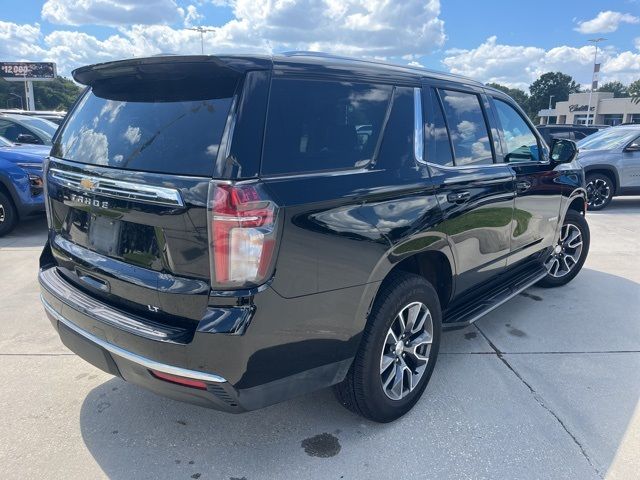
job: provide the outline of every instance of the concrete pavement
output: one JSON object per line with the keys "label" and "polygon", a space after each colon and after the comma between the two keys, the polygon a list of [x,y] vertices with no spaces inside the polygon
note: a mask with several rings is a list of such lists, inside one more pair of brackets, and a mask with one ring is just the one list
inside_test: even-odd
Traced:
{"label": "concrete pavement", "polygon": [[605,212],[588,214],[592,234],[591,251],[584,269],[572,283],[559,289],[532,288],[465,330],[444,333],[440,357],[426,394],[410,414],[391,424],[380,425],[365,421],[343,409],[326,390],[248,414],[233,416],[160,398],[99,371],[69,352],[59,341],[38,303],[37,263],[46,225],[42,219],[25,223],[10,236],[0,239],[0,474],[1,478],[169,478],[200,479],[345,478],[455,478],[636,479],[640,466],[640,198],[615,199]]}

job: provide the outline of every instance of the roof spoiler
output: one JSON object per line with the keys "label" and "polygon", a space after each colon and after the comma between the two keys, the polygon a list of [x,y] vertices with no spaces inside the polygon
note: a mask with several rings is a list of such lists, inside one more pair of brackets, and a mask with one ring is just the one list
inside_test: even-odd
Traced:
{"label": "roof spoiler", "polygon": [[105,80],[125,78],[143,78],[147,77],[166,78],[176,80],[193,76],[208,75],[221,75],[228,76],[241,75],[249,70],[262,70],[271,68],[272,62],[270,57],[242,56],[219,56],[197,55],[181,56],[167,55],[123,60],[97,64],[81,67],[72,71],[72,75],[75,81],[86,86],[91,86],[98,82]]}

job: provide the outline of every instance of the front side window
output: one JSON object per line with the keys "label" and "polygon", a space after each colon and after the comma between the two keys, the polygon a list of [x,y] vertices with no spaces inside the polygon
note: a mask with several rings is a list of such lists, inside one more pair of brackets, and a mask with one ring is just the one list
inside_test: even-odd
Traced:
{"label": "front side window", "polygon": [[493,164],[493,156],[487,127],[479,99],[477,94],[446,90],[439,90],[454,151],[455,165],[460,166],[478,164]]}
{"label": "front side window", "polygon": [[[540,161],[539,149],[537,139],[529,126],[515,109],[505,102],[494,98],[494,102],[507,148],[505,156],[505,162]],[[566,136],[563,138],[570,138],[570,136]]]}
{"label": "front side window", "polygon": [[276,79],[272,82],[262,163],[262,174],[273,175],[361,167],[371,160],[376,148],[392,92],[392,87],[387,85],[374,85],[341,81],[319,81],[291,79]]}

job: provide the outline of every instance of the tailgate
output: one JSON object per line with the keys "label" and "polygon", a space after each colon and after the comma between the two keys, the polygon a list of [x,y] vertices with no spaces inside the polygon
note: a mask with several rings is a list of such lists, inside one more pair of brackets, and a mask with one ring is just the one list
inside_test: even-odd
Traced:
{"label": "tailgate", "polygon": [[53,254],[60,271],[68,280],[111,304],[155,316],[178,317],[199,320],[206,309],[209,290],[209,267],[206,206],[208,179],[204,178],[127,172],[51,159],[47,173],[48,200],[52,231],[50,239]]}

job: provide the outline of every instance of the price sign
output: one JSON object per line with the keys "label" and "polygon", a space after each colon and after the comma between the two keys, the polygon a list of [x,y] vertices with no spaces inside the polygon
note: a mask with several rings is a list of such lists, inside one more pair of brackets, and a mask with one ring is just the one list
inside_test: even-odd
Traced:
{"label": "price sign", "polygon": [[0,62],[0,77],[10,81],[19,81],[30,80],[34,81],[43,80],[53,80],[56,76],[56,67],[55,63],[47,62]]}

